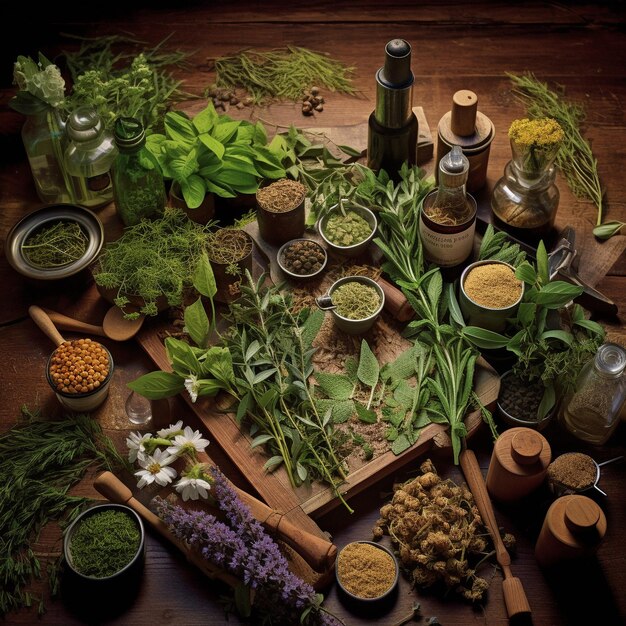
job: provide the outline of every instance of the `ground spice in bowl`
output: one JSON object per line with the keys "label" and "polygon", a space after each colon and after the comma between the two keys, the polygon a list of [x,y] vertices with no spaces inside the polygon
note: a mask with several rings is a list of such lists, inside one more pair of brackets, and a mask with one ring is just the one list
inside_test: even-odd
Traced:
{"label": "ground spice in bowl", "polygon": [[351,542],[341,550],[337,558],[337,581],[345,591],[359,599],[374,600],[380,599],[391,591],[397,583],[399,570],[396,559],[387,549],[372,542]]}
{"label": "ground spice in bowl", "polygon": [[259,205],[264,209],[271,212],[280,213],[290,211],[300,205],[306,196],[306,187],[302,184],[296,181],[284,178],[264,187],[259,188],[256,195]]}
{"label": "ground spice in bowl", "polygon": [[581,491],[592,487],[598,477],[598,467],[593,459],[589,456],[585,454],[577,452],[563,454],[556,458],[549,466],[547,472],[548,479],[553,490],[559,491],[564,488],[573,492]]}
{"label": "ground spice in bowl", "polygon": [[375,288],[360,282],[355,281],[345,283],[336,288],[331,295],[331,299],[337,314],[343,317],[353,320],[360,320],[368,318],[375,313],[380,307],[381,300],[379,295]]}
{"label": "ground spice in bowl", "polygon": [[522,293],[522,281],[516,278],[513,270],[507,265],[499,263],[479,264],[469,272],[463,284],[465,292],[470,299],[481,306],[498,309],[510,307],[518,301]]}

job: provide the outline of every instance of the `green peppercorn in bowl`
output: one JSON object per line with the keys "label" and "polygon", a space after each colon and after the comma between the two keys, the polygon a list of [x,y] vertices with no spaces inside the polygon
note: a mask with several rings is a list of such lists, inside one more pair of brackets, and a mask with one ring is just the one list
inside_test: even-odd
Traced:
{"label": "green peppercorn in bowl", "polygon": [[142,520],[136,512],[126,505],[108,503],[94,506],[82,512],[67,529],[64,535],[63,548],[65,563],[70,575],[82,583],[91,586],[98,585],[102,586],[125,585],[135,581],[143,568],[145,548],[145,532]]}
{"label": "green peppercorn in bowl", "polygon": [[371,210],[364,207],[335,205],[319,220],[317,225],[320,235],[330,250],[340,255],[351,257],[356,257],[365,252],[375,235],[377,227],[377,218]]}
{"label": "green peppercorn in bowl", "polygon": [[104,241],[103,225],[97,215],[82,206],[67,204],[58,204],[41,207],[29,213],[18,221],[8,233],[5,244],[5,252],[8,262],[16,271],[30,279],[37,281],[51,281],[64,279],[77,275],[83,271],[88,272],[88,266],[94,261],[101,249]]}

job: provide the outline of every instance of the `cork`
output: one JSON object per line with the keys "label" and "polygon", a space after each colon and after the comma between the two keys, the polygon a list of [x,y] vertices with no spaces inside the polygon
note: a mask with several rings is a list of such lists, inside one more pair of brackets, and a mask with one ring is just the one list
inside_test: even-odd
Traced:
{"label": "cork", "polygon": [[453,96],[453,100],[451,112],[451,121],[450,125],[453,133],[460,136],[466,136],[473,135],[475,132],[478,102],[478,98],[476,94],[469,90],[458,90]]}

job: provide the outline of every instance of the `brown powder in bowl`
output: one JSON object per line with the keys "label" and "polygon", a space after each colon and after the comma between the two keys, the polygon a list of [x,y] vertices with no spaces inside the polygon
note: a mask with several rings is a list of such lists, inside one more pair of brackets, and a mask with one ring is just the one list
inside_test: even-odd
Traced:
{"label": "brown powder in bowl", "polygon": [[588,455],[581,453],[574,452],[561,455],[554,460],[549,466],[547,471],[548,479],[570,489],[579,490],[590,487],[594,483],[597,473],[597,468],[593,459]]}
{"label": "brown powder in bowl", "polygon": [[256,195],[257,200],[260,207],[268,211],[278,213],[282,213],[293,210],[300,205],[304,199],[306,194],[306,187],[302,184],[296,181],[289,179],[281,179],[265,187],[259,188]]}
{"label": "brown powder in bowl", "polygon": [[340,583],[347,591],[355,596],[366,599],[378,598],[391,589],[396,579],[396,565],[392,556],[383,549],[369,543],[355,542],[347,545],[340,553],[337,562],[337,572]]}
{"label": "brown powder in bowl", "polygon": [[509,266],[497,263],[479,265],[470,270],[463,284],[465,292],[470,299],[481,306],[497,309],[506,308],[514,304],[519,298],[522,292],[522,282],[516,278],[514,272]]}

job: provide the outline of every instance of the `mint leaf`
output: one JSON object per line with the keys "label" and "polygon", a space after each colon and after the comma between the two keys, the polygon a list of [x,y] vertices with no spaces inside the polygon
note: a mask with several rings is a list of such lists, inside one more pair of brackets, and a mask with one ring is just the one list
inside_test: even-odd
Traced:
{"label": "mint leaf", "polygon": [[184,319],[186,331],[196,345],[203,348],[207,347],[208,343],[210,324],[200,297],[192,304],[184,309]]}
{"label": "mint leaf", "polygon": [[360,420],[366,423],[377,423],[377,415],[375,411],[368,409],[358,402],[354,404],[356,410],[357,416]]}
{"label": "mint leaf", "polygon": [[132,390],[151,400],[161,399],[173,396],[181,392],[184,388],[184,379],[180,376],[174,373],[159,371],[155,371],[144,375],[137,379],[128,383],[127,386]]}
{"label": "mint leaf", "polygon": [[411,443],[408,438],[406,434],[402,433],[394,440],[391,446],[391,450],[396,456],[400,454],[406,450],[411,447]]}

